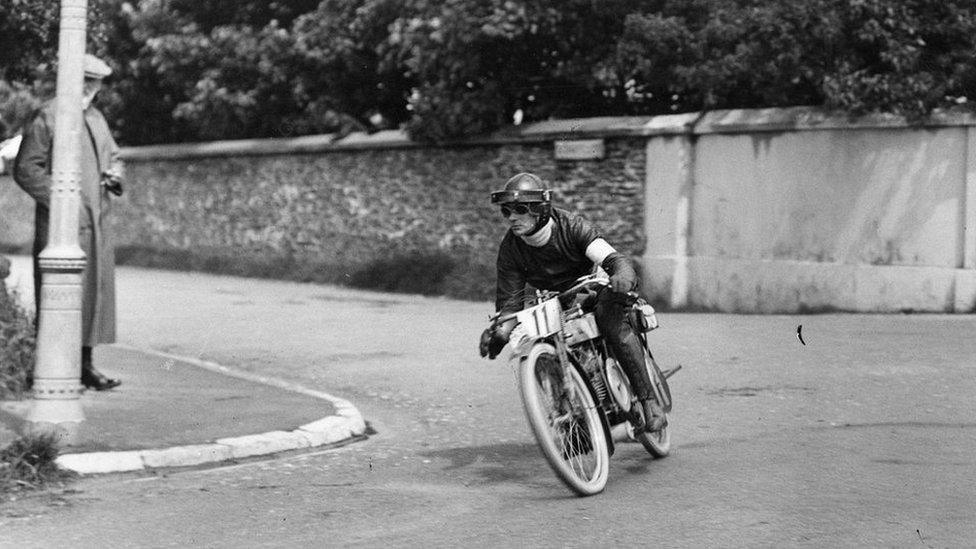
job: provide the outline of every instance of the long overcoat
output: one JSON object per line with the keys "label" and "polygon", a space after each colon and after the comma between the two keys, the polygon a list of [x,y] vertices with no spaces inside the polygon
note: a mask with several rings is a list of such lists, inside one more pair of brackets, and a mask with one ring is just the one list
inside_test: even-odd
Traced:
{"label": "long overcoat", "polygon": [[[79,244],[86,256],[86,265],[82,275],[82,346],[94,346],[98,344],[115,342],[116,333],[114,248],[106,230],[107,220],[111,207],[111,196],[101,184],[101,175],[108,171],[121,175],[122,169],[118,147],[102,114],[95,107],[91,106],[84,111],[84,129],[81,133],[81,154]],[[34,265],[35,302],[40,312],[41,274],[37,257],[46,245],[49,232],[49,211],[52,179],[51,174],[55,111],[55,106],[52,102],[43,107],[23,132],[23,139],[15,162],[14,179],[35,201],[35,232],[33,249]]]}

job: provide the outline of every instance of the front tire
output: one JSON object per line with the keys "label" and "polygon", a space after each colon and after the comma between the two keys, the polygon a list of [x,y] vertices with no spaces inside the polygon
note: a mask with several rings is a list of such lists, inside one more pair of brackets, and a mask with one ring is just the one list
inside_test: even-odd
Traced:
{"label": "front tire", "polygon": [[[519,366],[519,387],[527,419],[542,452],[558,478],[577,494],[583,496],[596,494],[604,490],[609,474],[609,451],[601,419],[587,386],[574,367],[563,368],[553,345],[540,343],[533,346]],[[564,384],[563,377],[566,373],[569,377]]]}

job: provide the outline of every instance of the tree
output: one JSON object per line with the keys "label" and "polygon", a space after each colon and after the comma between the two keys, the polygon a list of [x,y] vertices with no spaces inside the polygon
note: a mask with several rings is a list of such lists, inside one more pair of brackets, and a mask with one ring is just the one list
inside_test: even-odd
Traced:
{"label": "tree", "polygon": [[372,118],[380,113],[396,124],[403,120],[404,91],[397,88],[397,74],[384,74],[377,69],[376,44],[385,38],[385,20],[391,20],[396,1],[322,1],[298,0],[270,3],[256,1],[203,3],[180,0],[145,0],[124,10],[116,26],[115,54],[131,60],[118,80],[116,108],[106,109],[117,113],[125,141],[139,143],[256,137],[278,137],[373,128]]}
{"label": "tree", "polygon": [[19,82],[28,82],[32,80],[39,65],[46,63],[50,64],[56,57],[56,39],[59,25],[57,0],[6,0],[0,20],[0,80]]}
{"label": "tree", "polygon": [[[219,14],[238,14],[234,10],[214,11],[211,4],[146,0],[134,5],[123,2],[113,25],[115,35],[109,46],[110,55],[129,60],[121,69],[116,80],[115,95],[106,109],[116,117],[125,142],[144,143],[281,136],[281,129],[301,113],[293,103],[289,71],[294,64],[293,43],[287,30],[280,28],[276,18],[261,22],[263,26],[235,23],[233,17],[227,25],[214,17]],[[271,17],[278,12],[266,9],[262,13]],[[262,11],[242,9],[239,13],[254,13]],[[199,15],[204,25],[193,19]],[[200,11],[189,9],[199,5]]]}
{"label": "tree", "polygon": [[412,0],[403,14],[392,24],[384,58],[387,67],[399,66],[416,82],[407,107],[412,112],[407,128],[415,138],[435,141],[488,132],[511,122],[513,111],[522,110],[528,120],[617,113],[623,100],[622,83],[600,81],[599,62],[613,51],[614,43],[632,3],[620,0],[566,0],[558,3],[550,0],[503,1],[451,0],[445,1]]}
{"label": "tree", "polygon": [[413,82],[402,68],[394,63],[384,63],[380,54],[390,38],[388,28],[402,13],[402,2],[398,0],[323,0],[315,11],[299,17],[292,28],[299,60],[295,81],[296,101],[303,106],[305,115],[311,124],[345,133],[353,129],[368,130],[398,126],[407,120],[406,100]]}
{"label": "tree", "polygon": [[667,104],[673,110],[798,105],[822,105],[855,114],[890,111],[917,121],[937,108],[954,105],[973,93],[974,29],[974,1],[946,3],[940,0],[838,0],[730,1],[698,0],[689,3],[671,2],[658,12],[630,14],[612,66],[618,75],[629,75],[635,104],[655,113]]}
{"label": "tree", "polygon": [[948,2],[941,0],[909,0],[898,2],[875,0],[857,0],[837,3],[840,25],[831,48],[835,55],[832,71],[824,75],[823,86],[827,105],[856,114],[871,112],[891,112],[901,114],[919,121],[936,109],[967,103],[969,98],[976,96],[976,2],[969,0]]}
{"label": "tree", "polygon": [[[491,132],[510,124],[517,110],[525,121],[572,117],[669,113],[721,108],[820,105],[850,113],[893,112],[919,121],[937,108],[970,108],[976,88],[976,0],[438,0],[214,0],[90,0],[89,50],[104,57],[117,72],[98,101],[126,144],[295,135],[404,127],[417,140],[442,141]],[[40,74],[53,74],[57,0],[7,0],[11,7],[0,21],[0,79],[9,81],[0,97],[16,97],[18,108],[0,108],[9,128],[13,111],[23,111],[24,96],[43,96]]]}
{"label": "tree", "polygon": [[[0,140],[14,135],[24,123],[28,121],[43,101],[53,97],[57,62],[57,40],[60,21],[58,0],[6,0],[0,15]],[[98,50],[105,39],[105,27],[102,22],[106,12],[111,11],[113,0],[90,0],[88,12],[88,50]]]}

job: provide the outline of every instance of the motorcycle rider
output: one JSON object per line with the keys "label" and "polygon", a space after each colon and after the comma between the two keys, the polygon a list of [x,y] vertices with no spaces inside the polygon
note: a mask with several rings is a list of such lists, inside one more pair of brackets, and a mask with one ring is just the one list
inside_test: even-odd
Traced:
{"label": "motorcycle rider", "polygon": [[[628,257],[616,251],[593,226],[581,217],[551,205],[551,191],[539,177],[531,173],[524,172],[511,177],[501,190],[491,193],[491,203],[499,205],[503,216],[510,226],[500,245],[497,258],[496,312],[508,314],[522,309],[521,295],[526,284],[541,290],[562,291],[570,287],[580,277],[589,274],[595,265],[602,267],[610,277],[610,286],[597,292],[594,315],[611,351],[625,371],[649,421],[644,422],[637,412],[632,410],[630,419],[636,429],[659,430],[664,426],[664,412],[654,397],[639,337],[627,319],[631,299],[627,294],[637,288],[637,275]],[[516,323],[514,318],[507,322],[485,330],[480,339],[480,356],[494,359],[506,344]]]}

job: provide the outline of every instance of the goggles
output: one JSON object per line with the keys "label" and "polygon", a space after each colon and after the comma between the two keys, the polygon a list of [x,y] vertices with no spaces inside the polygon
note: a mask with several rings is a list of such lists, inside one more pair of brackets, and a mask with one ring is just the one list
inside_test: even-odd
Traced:
{"label": "goggles", "polygon": [[540,203],[527,203],[516,202],[503,204],[500,207],[501,212],[504,217],[508,217],[513,213],[520,215],[525,215],[530,213],[534,214],[538,214],[542,212],[543,205]]}
{"label": "goggles", "polygon": [[491,203],[494,204],[515,202],[530,201],[549,202],[551,199],[551,191],[547,189],[531,189],[527,190],[504,190],[491,193]]}

